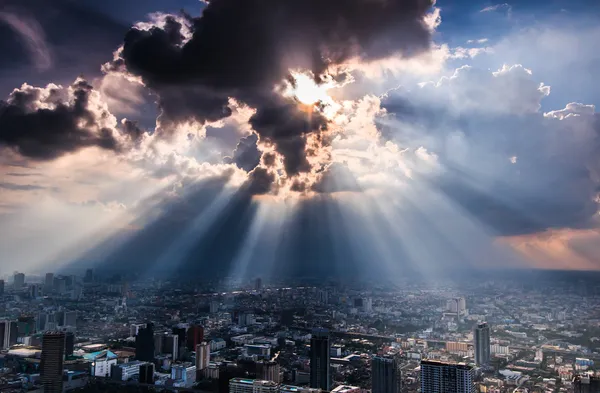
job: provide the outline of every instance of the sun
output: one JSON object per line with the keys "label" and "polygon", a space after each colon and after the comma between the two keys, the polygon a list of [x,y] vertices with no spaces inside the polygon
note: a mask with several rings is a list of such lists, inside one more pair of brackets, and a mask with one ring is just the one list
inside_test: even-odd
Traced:
{"label": "sun", "polygon": [[327,92],[332,87],[330,83],[317,84],[311,75],[306,73],[292,71],[291,75],[294,81],[293,85],[290,83],[286,92],[286,95],[296,97],[299,102],[306,105],[313,105],[320,102],[329,103],[331,99]]}

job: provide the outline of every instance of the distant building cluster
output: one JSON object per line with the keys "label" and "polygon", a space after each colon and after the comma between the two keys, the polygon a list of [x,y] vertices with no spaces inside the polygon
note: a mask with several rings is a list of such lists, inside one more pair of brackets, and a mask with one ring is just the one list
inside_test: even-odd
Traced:
{"label": "distant building cluster", "polygon": [[[177,388],[230,393],[518,393],[562,393],[599,392],[600,337],[581,336],[580,321],[587,321],[591,333],[600,317],[600,312],[579,306],[581,299],[600,301],[600,292],[582,295],[578,289],[528,291],[531,303],[519,301],[520,288],[513,282],[467,283],[462,293],[406,282],[402,289],[358,288],[338,286],[274,285],[258,278],[224,289],[215,283],[200,284],[156,279],[133,282],[121,276],[100,276],[90,269],[81,276],[46,273],[42,276],[17,273],[0,282],[0,391],[75,392],[94,383],[107,390],[122,383],[162,389]],[[579,344],[586,339],[590,347]]]}

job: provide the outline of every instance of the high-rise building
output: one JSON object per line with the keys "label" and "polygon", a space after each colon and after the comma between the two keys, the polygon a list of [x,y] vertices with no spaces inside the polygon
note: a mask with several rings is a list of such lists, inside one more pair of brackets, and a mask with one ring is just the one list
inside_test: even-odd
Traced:
{"label": "high-rise building", "polygon": [[330,369],[330,348],[329,331],[325,329],[315,329],[312,333],[310,352],[310,388],[319,388],[323,390],[329,391],[331,382]]}
{"label": "high-rise building", "polygon": [[27,336],[33,335],[36,331],[36,323],[34,317],[28,316],[20,316],[17,320],[17,324],[18,336],[22,337]]}
{"label": "high-rise building", "polygon": [[146,363],[139,366],[139,382],[142,384],[154,384],[154,372],[155,368],[153,363]]}
{"label": "high-rise building", "polygon": [[55,291],[59,294],[63,294],[66,293],[67,289],[67,282],[65,278],[64,277],[60,277],[56,278],[55,276],[54,281],[54,287]]}
{"label": "high-rise building", "polygon": [[208,367],[210,360],[210,345],[206,342],[202,342],[196,346],[196,370],[201,371]]}
{"label": "high-rise building", "polygon": [[94,280],[94,276],[93,269],[89,268],[91,269],[87,269],[85,273],[84,280],[85,283],[92,283]]}
{"label": "high-rise building", "polygon": [[167,334],[163,336],[163,341],[162,354],[171,354],[173,360],[178,359],[179,355],[179,336],[174,334]]}
{"label": "high-rise building", "polygon": [[490,359],[490,329],[487,323],[483,322],[476,325],[473,336],[474,338],[474,343],[475,361],[476,365],[480,366],[485,365],[489,365]]}
{"label": "high-rise building", "polygon": [[262,280],[261,278],[257,278],[255,281],[255,287],[254,289],[258,291],[260,291],[262,288]]}
{"label": "high-rise building", "polygon": [[576,376],[573,381],[574,393],[600,393],[600,378],[587,375],[582,375],[580,376]]}
{"label": "high-rise building", "polygon": [[16,344],[18,335],[18,323],[15,321],[6,320],[4,321],[0,321],[0,343],[2,349],[7,349]]}
{"label": "high-rise building", "polygon": [[196,346],[204,341],[204,328],[199,325],[192,325],[187,331],[186,345],[189,350],[195,350]]}
{"label": "high-rise building", "polygon": [[74,352],[74,350],[75,336],[73,332],[67,332],[65,335],[65,356],[72,356]]}
{"label": "high-rise building", "polygon": [[52,273],[46,273],[45,277],[44,286],[44,293],[47,294],[52,292],[54,285],[54,274]]}
{"label": "high-rise building", "polygon": [[178,337],[178,353],[181,354],[185,348],[187,340],[187,331],[186,327],[181,326],[177,326],[172,328],[172,333]]}
{"label": "high-rise building", "polygon": [[61,332],[48,332],[43,335],[40,368],[40,376],[44,389],[44,393],[62,393],[63,385],[63,372],[65,341],[65,334]]}
{"label": "high-rise building", "polygon": [[280,367],[278,363],[274,361],[261,361],[257,363],[257,378],[268,381],[272,381],[277,383],[281,383],[280,371]]}
{"label": "high-rise building", "polygon": [[462,363],[450,363],[428,360],[421,360],[421,393],[475,393],[474,375],[474,371],[473,367]]}
{"label": "high-rise building", "polygon": [[0,296],[4,294],[4,290],[5,284],[4,280],[0,280]]}
{"label": "high-rise building", "polygon": [[400,386],[400,373],[396,359],[391,357],[374,357],[371,362],[372,376],[372,393],[398,393]]}
{"label": "high-rise building", "polygon": [[38,332],[42,332],[45,331],[46,327],[47,319],[48,321],[48,316],[46,313],[42,312],[40,312],[37,317],[36,323],[37,325],[37,330]]}
{"label": "high-rise building", "polygon": [[15,273],[14,276],[14,285],[13,283],[14,289],[21,289],[25,284],[25,274],[23,273]]}
{"label": "high-rise building", "polygon": [[171,379],[182,382],[185,387],[189,387],[193,385],[196,381],[196,367],[187,362],[183,364],[177,364],[172,366],[171,371]]}
{"label": "high-rise building", "polygon": [[155,351],[155,347],[153,327],[152,323],[148,323],[145,328],[140,328],[136,337],[135,344],[136,342],[135,358],[139,360],[152,362],[154,359]]}
{"label": "high-rise building", "polygon": [[146,326],[146,324],[131,324],[130,327],[130,336],[132,337],[136,337],[139,331],[139,329],[147,327]]}
{"label": "high-rise building", "polygon": [[77,315],[77,311],[65,311],[64,314],[64,319],[63,326],[65,326],[76,327]]}

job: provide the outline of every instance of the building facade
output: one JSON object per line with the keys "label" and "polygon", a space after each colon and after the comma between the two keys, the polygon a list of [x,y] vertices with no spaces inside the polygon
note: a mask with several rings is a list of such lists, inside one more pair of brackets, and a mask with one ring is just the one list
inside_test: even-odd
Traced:
{"label": "building facade", "polygon": [[474,338],[474,343],[475,361],[476,365],[480,366],[489,365],[490,361],[490,355],[491,351],[490,342],[490,329],[487,323],[483,322],[476,325],[473,336]]}
{"label": "building facade", "polygon": [[331,382],[330,365],[330,342],[328,329],[316,329],[312,332],[310,352],[310,387],[329,391]]}
{"label": "building facade", "polygon": [[374,357],[371,362],[372,376],[372,393],[398,393],[400,386],[400,381],[398,364],[395,358],[381,357]]}
{"label": "building facade", "polygon": [[62,393],[63,389],[63,376],[64,354],[65,334],[61,332],[48,332],[43,335],[40,368],[40,376],[44,389],[44,393]]}
{"label": "building facade", "polygon": [[421,393],[475,393],[474,374],[474,370],[472,366],[461,363],[450,363],[428,360],[421,360]]}

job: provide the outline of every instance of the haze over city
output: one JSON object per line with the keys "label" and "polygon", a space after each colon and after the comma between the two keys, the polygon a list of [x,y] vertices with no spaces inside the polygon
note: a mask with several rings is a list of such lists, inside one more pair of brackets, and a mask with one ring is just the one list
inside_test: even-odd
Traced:
{"label": "haze over city", "polygon": [[0,0],[0,391],[81,392],[191,390],[220,393],[344,393],[599,392],[600,380],[595,362],[600,361],[600,113],[600,3],[596,0],[514,0],[507,3],[479,0]]}

